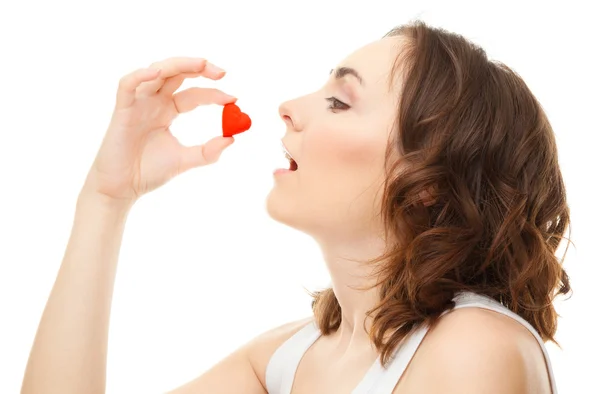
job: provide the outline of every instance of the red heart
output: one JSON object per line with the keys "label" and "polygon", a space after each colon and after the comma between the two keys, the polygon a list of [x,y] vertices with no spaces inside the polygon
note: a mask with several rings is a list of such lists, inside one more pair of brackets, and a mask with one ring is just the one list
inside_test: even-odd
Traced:
{"label": "red heart", "polygon": [[242,133],[247,130],[251,127],[251,120],[249,116],[241,111],[239,107],[234,103],[230,103],[223,106],[222,122],[223,137],[230,137],[236,134]]}

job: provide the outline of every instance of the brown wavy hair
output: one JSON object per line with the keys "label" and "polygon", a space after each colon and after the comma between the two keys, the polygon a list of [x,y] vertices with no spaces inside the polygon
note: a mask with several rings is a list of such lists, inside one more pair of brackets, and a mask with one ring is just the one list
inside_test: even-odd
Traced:
{"label": "brown wavy hair", "polygon": [[[380,214],[385,228],[386,249],[382,255],[365,263],[375,264],[376,286],[380,286],[380,303],[367,314],[374,318],[369,334],[381,355],[381,364],[386,365],[400,341],[422,324],[433,324],[444,311],[453,307],[453,298],[458,291],[469,291],[491,297],[522,317],[536,329],[544,341],[554,341],[558,318],[552,302],[558,294],[568,294],[571,290],[568,276],[562,266],[566,252],[559,261],[556,252],[562,240],[571,241],[563,235],[570,226],[570,217],[553,130],[541,106],[520,76],[502,63],[488,59],[485,51],[460,35],[416,21],[393,29],[383,37],[397,36],[401,39],[397,58],[390,75],[390,87],[399,82],[402,88],[395,125],[386,152],[386,176]],[[341,309],[332,288],[312,293],[312,306],[316,321],[325,336],[340,327]],[[399,153],[392,162],[392,152]]]}

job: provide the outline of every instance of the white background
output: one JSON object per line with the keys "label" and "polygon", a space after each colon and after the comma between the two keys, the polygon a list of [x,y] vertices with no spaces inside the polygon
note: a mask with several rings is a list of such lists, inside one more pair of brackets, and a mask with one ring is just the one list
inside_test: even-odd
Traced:
{"label": "white background", "polygon": [[[570,300],[556,304],[562,316],[557,337],[564,350],[548,344],[560,393],[598,393],[597,371],[600,348],[597,339],[598,284],[597,200],[599,112],[597,64],[591,60],[598,55],[597,16],[585,2],[458,2],[388,1],[272,1],[115,1],[91,2],[58,0],[5,2],[0,6],[1,75],[0,221],[0,393],[17,393],[38,323],[68,242],[77,195],[108,124],[119,77],[135,69],[170,56],[202,56],[229,71],[222,81],[193,80],[182,86],[215,86],[238,97],[240,107],[253,118],[253,129],[238,136],[216,165],[192,170],[141,199],[131,212],[122,245],[110,331],[107,393],[161,393],[189,381],[252,337],[274,326],[310,315],[310,298],[302,288],[315,289],[329,283],[319,250],[309,237],[271,220],[265,211],[265,198],[273,184],[272,170],[286,165],[278,145],[286,129],[276,113],[280,102],[317,89],[327,78],[329,70],[356,48],[382,36],[390,29],[415,17],[465,35],[520,73],[543,105],[555,129],[572,213],[574,248],[570,248],[566,263],[575,293]],[[179,117],[172,129],[184,144],[199,144],[219,134],[221,107],[210,106]]]}

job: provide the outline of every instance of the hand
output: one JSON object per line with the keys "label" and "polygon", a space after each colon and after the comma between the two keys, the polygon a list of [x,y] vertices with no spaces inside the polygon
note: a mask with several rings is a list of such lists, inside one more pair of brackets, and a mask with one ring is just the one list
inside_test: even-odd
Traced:
{"label": "hand", "polygon": [[84,191],[100,195],[105,199],[132,204],[143,195],[161,186],[174,177],[192,168],[206,165],[216,162],[225,148],[235,142],[232,137],[225,138],[220,135],[199,146],[185,147],[171,134],[169,128],[175,118],[181,113],[190,111],[201,105],[214,104],[223,105],[237,101],[234,97],[216,89],[194,87],[175,93],[186,78],[202,76],[214,80],[220,80],[226,72],[203,59],[193,58],[171,58],[125,75],[120,81],[117,93],[115,108],[109,126],[85,183]]}

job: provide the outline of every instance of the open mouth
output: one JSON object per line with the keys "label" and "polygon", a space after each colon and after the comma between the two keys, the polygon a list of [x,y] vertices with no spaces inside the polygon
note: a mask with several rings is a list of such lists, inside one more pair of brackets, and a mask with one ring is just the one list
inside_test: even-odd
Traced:
{"label": "open mouth", "polygon": [[296,171],[298,168],[298,166],[295,160],[290,156],[286,154],[286,158],[289,160],[290,164],[289,170],[294,171]]}
{"label": "open mouth", "polygon": [[286,158],[289,162],[289,170],[292,171],[296,171],[298,168],[298,164],[284,146],[282,144],[282,148],[284,152]]}

